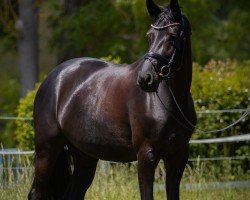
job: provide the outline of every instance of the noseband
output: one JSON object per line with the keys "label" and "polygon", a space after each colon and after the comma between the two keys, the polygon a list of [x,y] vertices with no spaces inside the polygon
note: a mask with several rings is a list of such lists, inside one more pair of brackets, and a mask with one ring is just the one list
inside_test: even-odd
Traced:
{"label": "noseband", "polygon": [[[184,30],[184,21],[182,17],[182,23],[173,23],[163,26],[155,26],[151,24],[151,27],[155,29],[156,30],[163,30],[167,28],[175,26],[179,26],[181,27],[181,31],[176,44],[174,50],[172,54],[169,58],[167,58],[157,53],[153,52],[149,52],[145,54],[144,58],[145,60],[149,60],[155,69],[158,74],[161,78],[161,79],[166,80],[170,78],[173,73],[180,70],[182,66],[182,61],[185,47],[183,45],[182,50],[181,59],[181,63],[179,67],[177,69],[173,69],[171,68],[172,64],[173,63],[176,56],[176,52],[181,48],[181,45],[180,47],[182,41],[185,41]],[[156,66],[153,62],[152,64],[151,58],[156,59],[158,62]],[[185,43],[182,44],[185,45]]]}

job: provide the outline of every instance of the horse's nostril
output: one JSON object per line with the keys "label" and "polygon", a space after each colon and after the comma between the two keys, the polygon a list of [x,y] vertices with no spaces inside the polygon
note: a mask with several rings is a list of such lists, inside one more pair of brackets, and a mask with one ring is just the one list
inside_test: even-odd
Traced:
{"label": "horse's nostril", "polygon": [[137,81],[137,85],[141,85],[142,82],[140,78],[138,78]]}
{"label": "horse's nostril", "polygon": [[152,74],[147,74],[146,77],[145,81],[148,85],[152,85],[153,83],[153,78]]}
{"label": "horse's nostril", "polygon": [[143,80],[140,74],[137,79],[137,84],[140,85],[142,84]]}

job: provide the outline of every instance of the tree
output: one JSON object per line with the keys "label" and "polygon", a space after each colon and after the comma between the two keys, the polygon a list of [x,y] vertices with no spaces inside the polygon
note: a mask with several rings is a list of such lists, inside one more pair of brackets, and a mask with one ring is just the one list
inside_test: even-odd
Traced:
{"label": "tree", "polygon": [[[135,52],[129,51],[138,37],[134,30],[133,15],[131,15],[131,7],[128,2],[121,5],[113,0],[109,0],[107,1],[86,1],[76,8],[75,8],[73,13],[65,14],[65,7],[55,6],[55,10],[48,21],[53,33],[51,39],[51,46],[59,52],[60,57],[69,59],[69,58],[85,56],[88,57],[104,57],[110,55],[125,57],[124,61],[128,61],[132,60],[131,57],[135,58]],[[68,52],[72,52],[69,57]],[[62,34],[63,36],[63,44],[62,41]]]}
{"label": "tree", "polygon": [[21,97],[24,97],[28,90],[34,89],[35,84],[38,79],[38,5],[38,1],[34,0],[20,0],[19,3],[19,18],[17,23],[18,35],[18,43],[19,65],[20,74],[21,90]]}
{"label": "tree", "polygon": [[4,0],[0,1],[0,46],[1,50],[0,48],[1,53],[4,52],[17,49],[16,48],[16,34],[14,28],[15,23],[17,16],[17,9],[18,11],[17,4],[17,0]]}
{"label": "tree", "polygon": [[[65,17],[69,17],[73,15],[79,7],[89,2],[89,0],[65,0],[62,6],[62,16]],[[71,58],[75,57],[76,53],[74,49],[67,49],[58,55],[58,61],[56,62],[60,63]],[[59,49],[62,49],[66,44],[67,46],[67,42],[69,42],[67,36],[67,32],[70,31],[65,28],[61,30],[61,36],[59,37],[58,46],[59,44]]]}
{"label": "tree", "polygon": [[231,57],[231,58],[235,58],[239,60],[243,60],[250,59],[250,34],[249,36],[250,25],[249,21],[250,21],[249,9],[250,3],[249,1],[241,0],[236,1],[230,0],[219,0],[218,8],[214,14],[216,21],[216,28],[214,32],[214,36],[215,40],[213,43],[214,49],[212,56],[215,58],[223,59]]}

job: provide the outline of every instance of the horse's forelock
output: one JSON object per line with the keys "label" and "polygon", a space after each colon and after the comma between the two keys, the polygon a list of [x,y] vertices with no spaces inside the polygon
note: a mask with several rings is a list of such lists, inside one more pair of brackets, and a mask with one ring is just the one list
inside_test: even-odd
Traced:
{"label": "horse's forelock", "polygon": [[172,11],[171,12],[170,5],[166,5],[168,6],[164,6],[161,13],[159,15],[155,22],[155,25],[164,25],[165,23],[169,23],[177,19],[176,18],[176,17]]}

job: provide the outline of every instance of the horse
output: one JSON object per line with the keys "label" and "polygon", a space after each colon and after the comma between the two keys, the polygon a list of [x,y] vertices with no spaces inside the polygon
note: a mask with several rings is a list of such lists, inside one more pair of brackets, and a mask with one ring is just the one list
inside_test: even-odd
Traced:
{"label": "horse", "polygon": [[[85,57],[68,60],[57,66],[47,77],[38,90],[34,101],[35,159],[35,165],[34,180],[27,198],[31,200],[64,199],[83,200],[86,192],[90,186],[94,177],[98,160],[103,160],[119,162],[126,162],[137,161],[138,178],[141,200],[153,200],[153,187],[155,170],[160,160],[163,160],[166,171],[166,192],[168,200],[179,200],[179,186],[189,155],[189,141],[194,130],[194,126],[190,126],[184,118],[188,119],[192,124],[196,124],[196,115],[190,89],[192,80],[191,31],[191,25],[186,16],[182,13],[177,0],[171,0],[168,6],[162,7],[158,6],[153,0],[147,0],[146,5],[153,22],[147,34],[149,42],[149,51],[132,64],[117,65],[98,59]],[[71,161],[73,165],[73,173],[70,166]]]}

